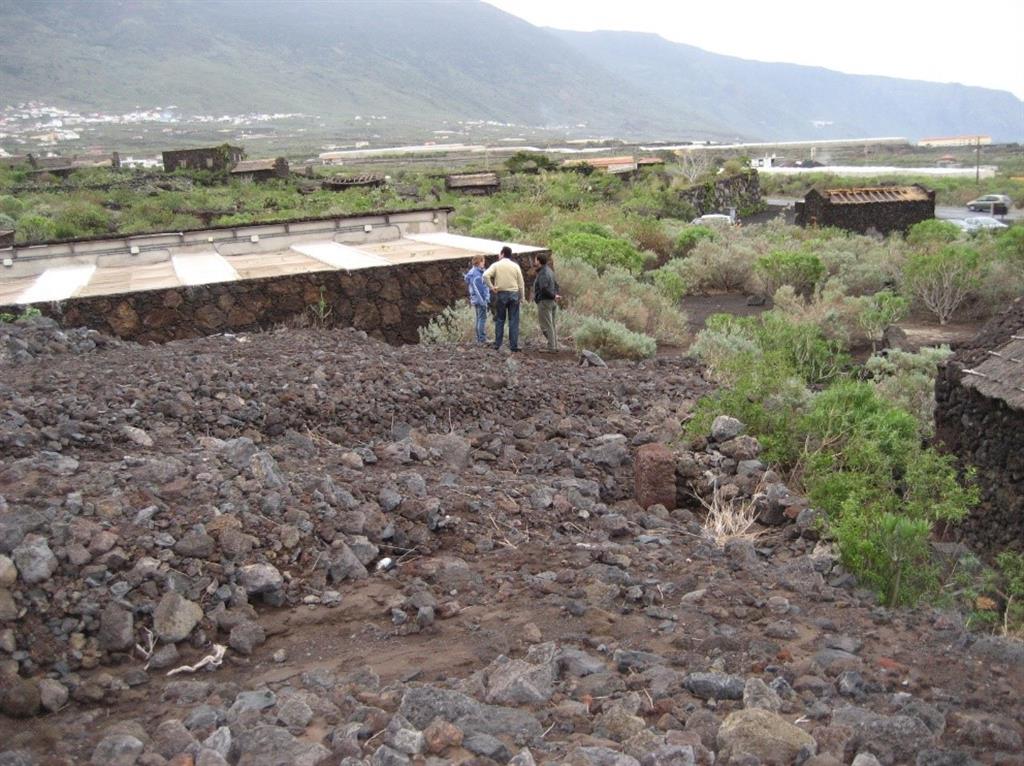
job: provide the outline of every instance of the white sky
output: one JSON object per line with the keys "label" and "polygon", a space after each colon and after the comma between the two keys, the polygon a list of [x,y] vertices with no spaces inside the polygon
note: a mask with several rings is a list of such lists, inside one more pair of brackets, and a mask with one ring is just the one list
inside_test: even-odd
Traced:
{"label": "white sky", "polygon": [[653,32],[669,40],[693,45],[711,51],[750,59],[815,65],[850,73],[871,74],[974,85],[1010,91],[1024,100],[1024,3],[1019,0],[997,0],[974,2],[970,0],[847,0],[841,3],[834,0],[731,0],[727,2],[675,0],[485,0],[492,5],[536,25],[583,31],[610,30]]}

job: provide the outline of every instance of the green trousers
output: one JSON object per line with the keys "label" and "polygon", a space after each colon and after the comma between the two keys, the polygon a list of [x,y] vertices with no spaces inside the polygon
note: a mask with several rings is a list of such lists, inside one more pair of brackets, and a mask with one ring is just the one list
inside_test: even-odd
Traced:
{"label": "green trousers", "polygon": [[558,348],[555,319],[557,310],[557,304],[555,300],[541,300],[537,302],[538,314],[538,319],[541,330],[547,341],[547,346],[549,350],[554,351]]}

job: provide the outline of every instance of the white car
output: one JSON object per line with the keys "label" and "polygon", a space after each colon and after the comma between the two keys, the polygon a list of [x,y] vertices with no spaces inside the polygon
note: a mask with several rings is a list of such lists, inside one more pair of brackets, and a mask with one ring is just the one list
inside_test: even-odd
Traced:
{"label": "white car", "polygon": [[705,214],[691,221],[691,225],[720,226],[728,226],[732,225],[736,222],[732,216],[725,214]]}
{"label": "white car", "polygon": [[964,227],[966,231],[970,231],[995,230],[1008,228],[1006,224],[988,216],[976,216],[963,219]]}

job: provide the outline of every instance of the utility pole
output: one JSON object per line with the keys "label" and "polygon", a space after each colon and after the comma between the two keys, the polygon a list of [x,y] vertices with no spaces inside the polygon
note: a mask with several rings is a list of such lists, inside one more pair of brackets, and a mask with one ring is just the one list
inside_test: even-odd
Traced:
{"label": "utility pole", "polygon": [[981,143],[980,139],[981,137],[979,134],[976,138],[976,187],[980,189],[980,151]]}

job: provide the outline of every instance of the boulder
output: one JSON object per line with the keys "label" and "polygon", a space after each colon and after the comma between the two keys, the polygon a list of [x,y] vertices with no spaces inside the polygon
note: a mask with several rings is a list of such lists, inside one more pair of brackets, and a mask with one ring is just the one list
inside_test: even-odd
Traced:
{"label": "boulder", "polygon": [[650,443],[640,447],[637,451],[634,464],[635,497],[638,504],[645,509],[655,505],[661,505],[670,510],[675,508],[676,496],[675,469],[675,458],[665,445],[658,443]]}
{"label": "boulder", "polygon": [[748,754],[757,757],[762,763],[784,766],[816,753],[816,742],[811,735],[771,711],[758,708],[749,708],[732,713],[723,721],[717,735],[720,759],[725,763],[733,755]]}

